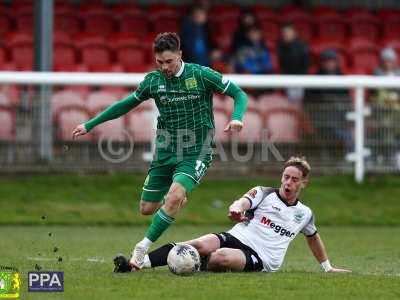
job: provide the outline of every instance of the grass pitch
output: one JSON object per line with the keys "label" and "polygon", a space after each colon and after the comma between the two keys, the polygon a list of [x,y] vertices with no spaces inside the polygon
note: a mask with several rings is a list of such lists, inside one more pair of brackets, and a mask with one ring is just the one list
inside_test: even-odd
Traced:
{"label": "grass pitch", "polygon": [[[112,274],[112,256],[118,252],[128,252],[136,241],[142,237],[145,227],[139,226],[123,227],[51,226],[44,223],[40,226],[1,226],[0,265],[17,267],[22,273],[22,295],[19,299],[176,299],[318,299],[400,299],[400,227],[335,227],[327,226],[318,228],[327,247],[330,258],[335,266],[347,267],[353,270],[353,274],[326,274],[322,272],[312,256],[303,237],[299,235],[289,248],[283,268],[278,273],[254,273],[250,274],[226,273],[198,273],[190,277],[181,277],[171,274],[166,268],[162,268],[127,274]],[[64,271],[64,293],[27,293],[27,272],[34,271],[36,263],[43,270]],[[228,226],[188,226],[176,225],[171,228],[154,247],[170,241],[178,241],[192,238],[205,233],[226,230]],[[58,257],[62,257],[62,261],[58,262]]]}

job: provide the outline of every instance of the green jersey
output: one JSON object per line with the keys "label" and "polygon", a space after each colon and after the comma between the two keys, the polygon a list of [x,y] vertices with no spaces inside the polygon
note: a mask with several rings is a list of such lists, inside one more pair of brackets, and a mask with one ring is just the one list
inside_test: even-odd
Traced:
{"label": "green jersey", "polygon": [[[171,78],[167,78],[158,70],[148,73],[135,92],[121,101],[127,102],[126,107],[120,112],[125,113],[147,99],[154,99],[159,112],[157,129],[158,129],[156,144],[158,148],[162,147],[170,151],[176,151],[181,146],[184,153],[195,153],[205,150],[203,146],[211,148],[214,125],[212,98],[214,92],[225,93],[233,97],[235,102],[232,118],[241,121],[247,105],[247,97],[239,87],[225,78],[219,73],[209,68],[194,64],[182,62],[179,72]],[[86,128],[89,130],[99,123],[96,117],[85,124]],[[113,118],[119,114],[113,114]]]}

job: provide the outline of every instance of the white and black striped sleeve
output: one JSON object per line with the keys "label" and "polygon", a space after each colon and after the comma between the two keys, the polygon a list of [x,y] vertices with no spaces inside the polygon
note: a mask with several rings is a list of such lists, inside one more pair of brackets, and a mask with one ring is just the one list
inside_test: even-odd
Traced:
{"label": "white and black striped sleeve", "polygon": [[247,193],[242,196],[242,198],[244,198],[248,199],[251,205],[250,209],[252,209],[258,206],[261,201],[262,201],[264,197],[264,193],[262,187],[258,186],[257,186],[248,191]]}
{"label": "white and black striped sleeve", "polygon": [[308,237],[314,236],[317,232],[317,229],[315,225],[315,218],[313,213],[311,211],[311,215],[309,221],[303,228],[301,231],[302,233]]}

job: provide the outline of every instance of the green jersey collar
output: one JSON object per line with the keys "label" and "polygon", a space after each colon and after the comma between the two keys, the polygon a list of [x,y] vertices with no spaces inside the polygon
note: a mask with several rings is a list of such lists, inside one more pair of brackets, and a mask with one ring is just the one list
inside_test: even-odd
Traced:
{"label": "green jersey collar", "polygon": [[180,77],[182,74],[183,73],[185,64],[183,60],[181,62],[181,66],[179,70],[175,75],[175,77]]}

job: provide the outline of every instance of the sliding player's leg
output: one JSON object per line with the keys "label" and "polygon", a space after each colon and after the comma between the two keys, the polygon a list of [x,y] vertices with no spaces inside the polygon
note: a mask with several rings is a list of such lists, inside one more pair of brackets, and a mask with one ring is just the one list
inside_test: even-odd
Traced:
{"label": "sliding player's leg", "polygon": [[[202,258],[202,260],[220,247],[220,242],[218,238],[215,234],[207,234],[198,238],[183,242],[176,243],[178,244],[189,244],[196,248]],[[152,251],[146,256],[144,260],[145,262],[143,267],[146,268],[163,266],[167,264],[167,259],[169,251],[174,247],[175,243],[170,243],[162,246]]]}

